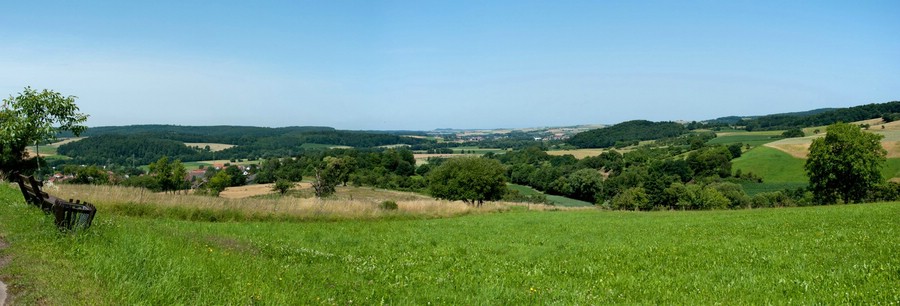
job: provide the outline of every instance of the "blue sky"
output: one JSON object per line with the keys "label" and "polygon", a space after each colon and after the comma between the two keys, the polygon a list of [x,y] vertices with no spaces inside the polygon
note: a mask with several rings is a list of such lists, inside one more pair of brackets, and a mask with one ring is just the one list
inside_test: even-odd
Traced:
{"label": "blue sky", "polygon": [[141,124],[289,126],[320,125],[346,129],[408,129],[529,127],[621,122],[634,119],[665,120],[699,120],[731,115],[756,115],[900,100],[900,0],[880,1],[234,1],[3,1],[0,7],[0,96],[19,93],[24,86],[53,89],[77,97],[81,110],[91,115],[89,126]]}

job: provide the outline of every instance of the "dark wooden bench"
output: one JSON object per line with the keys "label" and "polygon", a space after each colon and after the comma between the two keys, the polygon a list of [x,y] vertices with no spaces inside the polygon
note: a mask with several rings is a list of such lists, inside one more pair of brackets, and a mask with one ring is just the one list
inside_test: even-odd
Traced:
{"label": "dark wooden bench", "polygon": [[12,179],[16,180],[22,192],[26,202],[39,208],[48,214],[52,213],[55,218],[55,223],[60,230],[65,230],[86,229],[91,226],[92,221],[96,214],[96,207],[89,203],[71,199],[67,201],[54,197],[42,190],[43,182],[37,180],[32,176],[26,176],[19,174],[14,174]]}

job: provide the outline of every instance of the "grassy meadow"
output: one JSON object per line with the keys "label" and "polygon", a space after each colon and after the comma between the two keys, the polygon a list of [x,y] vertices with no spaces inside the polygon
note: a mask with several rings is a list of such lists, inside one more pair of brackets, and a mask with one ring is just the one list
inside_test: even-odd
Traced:
{"label": "grassy meadow", "polygon": [[0,278],[10,286],[17,304],[310,304],[630,304],[887,304],[900,302],[900,212],[899,203],[726,211],[613,212],[596,210],[527,212],[524,208],[438,219],[378,219],[320,222],[199,222],[161,216],[134,217],[101,208],[93,228],[77,234],[60,234],[54,229],[51,218],[23,203],[19,191],[0,185],[0,237],[10,244],[0,255],[11,259],[0,271]]}
{"label": "grassy meadow", "polygon": [[784,131],[756,131],[752,132],[742,131],[731,131],[725,132],[717,133],[717,137],[706,142],[711,145],[716,145],[718,144],[727,145],[735,143],[741,143],[745,145],[749,144],[754,147],[777,140],[777,137],[781,135]]}

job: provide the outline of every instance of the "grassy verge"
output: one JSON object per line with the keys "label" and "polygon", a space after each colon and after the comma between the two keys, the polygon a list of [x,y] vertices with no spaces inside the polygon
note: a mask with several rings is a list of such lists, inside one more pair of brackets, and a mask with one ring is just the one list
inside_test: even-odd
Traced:
{"label": "grassy verge", "polygon": [[589,210],[564,212],[515,212],[442,219],[288,223],[274,222],[202,222],[121,216],[101,211],[94,228],[77,235],[59,235],[48,217],[21,202],[19,193],[0,186],[0,233],[11,245],[1,256],[12,256],[12,262],[0,271],[22,304],[425,304],[607,304],[611,303],[666,304],[890,304],[900,300],[900,217],[899,203],[729,211],[632,213]]}

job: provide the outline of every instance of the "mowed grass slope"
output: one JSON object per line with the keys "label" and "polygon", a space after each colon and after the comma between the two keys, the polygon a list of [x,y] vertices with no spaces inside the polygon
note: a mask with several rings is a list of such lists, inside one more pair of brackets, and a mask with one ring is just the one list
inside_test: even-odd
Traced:
{"label": "mowed grass slope", "polygon": [[10,245],[0,256],[11,256],[11,262],[0,270],[0,276],[13,290],[19,304],[412,304],[598,304],[621,303],[660,304],[869,304],[898,302],[900,295],[900,209],[899,203],[759,210],[648,213],[589,211],[496,213],[444,219],[286,223],[282,222],[192,222],[169,219],[124,217],[100,212],[93,228],[78,235],[58,235],[50,219],[33,207],[23,205],[19,192],[0,186],[0,234]]}
{"label": "mowed grass slope", "polygon": [[751,172],[763,178],[764,182],[771,183],[804,183],[808,181],[804,168],[805,160],[794,157],[787,153],[776,149],[764,146],[760,146],[743,153],[742,156],[732,161],[732,167],[734,171],[741,170],[744,174]]}
{"label": "mowed grass slope", "polygon": [[728,132],[717,133],[717,137],[708,141],[707,144],[714,145],[718,144],[727,145],[737,143],[748,144],[754,147],[760,145],[778,140],[778,138],[784,131],[758,131],[754,132],[740,131],[730,131]]}

